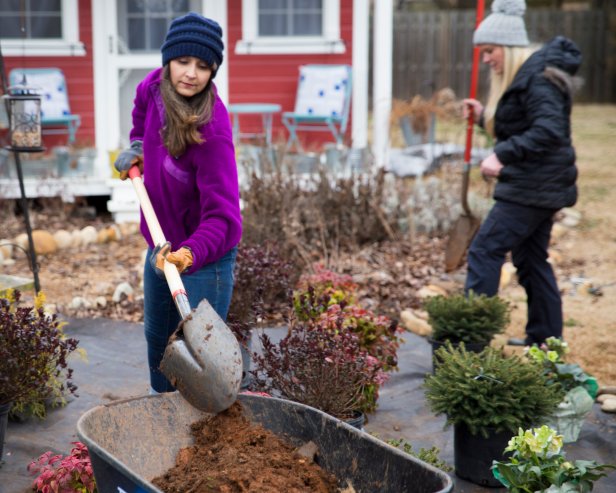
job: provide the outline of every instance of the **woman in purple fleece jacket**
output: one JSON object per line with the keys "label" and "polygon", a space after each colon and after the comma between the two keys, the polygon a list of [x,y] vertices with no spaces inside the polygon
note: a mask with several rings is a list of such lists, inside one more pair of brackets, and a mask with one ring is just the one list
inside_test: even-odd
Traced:
{"label": "woman in purple fleece jacket", "polygon": [[226,319],[233,288],[233,271],[237,248],[241,235],[238,179],[232,135],[228,113],[212,81],[223,60],[222,28],[214,21],[192,12],[173,21],[161,49],[163,67],[153,71],[138,85],[132,114],[133,126],[130,136],[131,148],[120,154],[115,164],[124,179],[131,166],[138,165],[142,168],[144,183],[168,244],[154,245],[145,220],[141,217],[141,231],[149,246],[148,257],[144,269],[144,319],[152,393],[174,391],[173,387],[160,371],[159,366],[169,338],[181,321],[161,270],[164,259],[178,266],[192,307],[206,298],[222,319]]}

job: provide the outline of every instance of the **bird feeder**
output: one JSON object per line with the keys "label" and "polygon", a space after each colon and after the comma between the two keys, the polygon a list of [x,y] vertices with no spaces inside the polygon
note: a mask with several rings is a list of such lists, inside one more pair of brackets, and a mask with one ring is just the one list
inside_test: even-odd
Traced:
{"label": "bird feeder", "polygon": [[21,152],[38,152],[44,150],[42,146],[41,111],[41,97],[37,94],[35,89],[27,86],[24,79],[23,83],[19,85],[8,87],[8,93],[2,97],[4,103],[9,117],[9,127],[10,143],[9,150]]}

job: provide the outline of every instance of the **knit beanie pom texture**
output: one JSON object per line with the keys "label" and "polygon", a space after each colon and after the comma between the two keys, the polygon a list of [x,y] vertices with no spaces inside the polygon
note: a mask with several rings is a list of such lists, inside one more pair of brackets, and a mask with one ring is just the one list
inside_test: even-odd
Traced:
{"label": "knit beanie pom texture", "polygon": [[163,65],[178,57],[193,56],[205,61],[210,66],[216,64],[217,68],[222,64],[224,45],[222,39],[222,29],[216,21],[204,17],[193,12],[173,20],[167,33],[164,43],[161,48]]}
{"label": "knit beanie pom texture", "polygon": [[492,12],[499,12],[508,15],[521,17],[525,14],[526,8],[524,1],[518,0],[494,0],[491,7]]}
{"label": "knit beanie pom texture", "polygon": [[528,46],[529,42],[523,17],[526,10],[526,5],[524,0],[494,0],[491,7],[492,12],[483,20],[475,31],[473,37],[473,42],[475,45],[482,44],[491,44],[505,46]]}

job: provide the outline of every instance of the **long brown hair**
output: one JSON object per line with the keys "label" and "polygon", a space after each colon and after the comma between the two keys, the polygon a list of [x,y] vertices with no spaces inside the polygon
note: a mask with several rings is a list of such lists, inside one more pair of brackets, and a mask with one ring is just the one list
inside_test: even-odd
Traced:
{"label": "long brown hair", "polygon": [[511,84],[519,69],[528,58],[539,48],[538,46],[518,47],[503,46],[504,51],[503,66],[503,70],[502,74],[498,74],[490,70],[490,84],[488,97],[484,112],[484,127],[489,134],[494,137],[494,115],[499,101],[506,90]]}
{"label": "long brown hair", "polygon": [[[215,99],[215,95],[210,81],[202,92],[190,98],[186,98],[178,93],[172,85],[170,77],[170,69],[168,63],[163,70],[163,76],[161,80],[160,89],[165,109],[165,125],[161,131],[164,144],[171,156],[179,156],[183,154],[188,146],[192,144],[201,144],[204,140],[199,130],[199,128],[211,119]],[[212,67],[213,74],[216,68]]]}

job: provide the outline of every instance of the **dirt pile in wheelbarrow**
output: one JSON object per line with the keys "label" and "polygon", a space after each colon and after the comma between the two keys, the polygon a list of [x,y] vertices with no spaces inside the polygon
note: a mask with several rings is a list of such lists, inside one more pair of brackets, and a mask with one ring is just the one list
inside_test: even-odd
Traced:
{"label": "dirt pile in wheelbarrow", "polygon": [[261,426],[250,423],[243,415],[241,406],[236,403],[228,410],[194,423],[191,427],[195,442],[193,446],[181,449],[176,458],[176,465],[162,476],[154,479],[152,483],[167,493],[243,492],[262,493],[276,491],[293,493],[308,492],[326,493],[338,491],[336,478],[314,463],[310,453],[301,454],[274,434]]}

